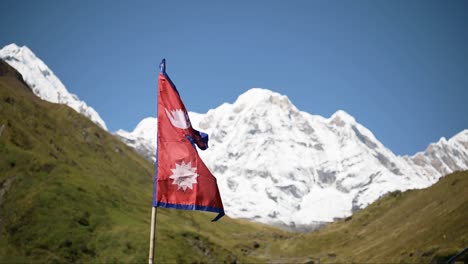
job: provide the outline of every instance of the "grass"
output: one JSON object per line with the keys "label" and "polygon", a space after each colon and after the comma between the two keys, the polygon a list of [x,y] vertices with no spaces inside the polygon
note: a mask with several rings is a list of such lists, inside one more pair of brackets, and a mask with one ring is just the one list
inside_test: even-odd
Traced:
{"label": "grass", "polygon": [[[154,166],[111,135],[66,106],[44,102],[35,96],[12,68],[0,60],[0,263],[53,263],[74,262],[97,263],[142,263],[147,261]],[[290,233],[264,225],[226,217],[215,223],[209,221],[215,216],[211,213],[158,209],[157,224],[156,263],[256,263],[261,262],[282,263],[329,262],[428,262],[445,259],[468,245],[468,240],[468,172],[460,172],[446,177],[428,189],[389,194],[353,216],[311,233]]]}
{"label": "grass", "polygon": [[[281,257],[288,258],[316,259],[322,262],[389,263],[428,263],[432,261],[443,259],[460,251],[468,245],[468,178],[468,172],[458,172],[443,178],[432,187],[421,190],[413,190],[402,193],[394,192],[389,194],[348,218],[331,224],[316,232],[297,235],[287,241],[273,242],[275,252],[281,252]],[[277,256],[270,258],[265,254],[266,259],[274,260]]]}
{"label": "grass", "polygon": [[[128,147],[67,106],[45,102],[36,97],[15,74],[4,74],[0,79],[0,127],[4,127],[0,139],[0,187],[7,182],[9,186],[0,202],[0,262],[91,262],[100,263],[123,262],[130,263],[147,262],[154,165],[145,160]],[[212,262],[257,261],[241,251],[252,246],[245,239],[253,233],[283,233],[272,228],[226,218],[218,223],[211,223],[214,214],[158,209],[158,219],[156,260],[163,262]],[[10,66],[2,64],[3,72]]]}

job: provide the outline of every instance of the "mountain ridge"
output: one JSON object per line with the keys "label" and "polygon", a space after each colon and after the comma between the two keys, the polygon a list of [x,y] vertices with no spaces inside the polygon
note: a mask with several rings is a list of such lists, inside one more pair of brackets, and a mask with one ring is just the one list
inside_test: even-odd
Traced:
{"label": "mountain ridge", "polygon": [[[0,60],[0,158],[0,186],[0,263],[43,263],[84,262],[109,263],[114,262],[137,263],[147,261],[153,166],[130,148],[66,105],[52,104],[38,98],[11,67]],[[339,262],[398,263],[405,262],[444,263],[467,245],[467,197],[468,171],[446,176],[428,189],[390,193],[352,216],[335,222],[316,232],[306,233],[293,233],[252,222],[226,217],[214,224],[211,213],[158,208],[155,263],[335,263]]]}
{"label": "mountain ridge", "polygon": [[42,99],[53,103],[66,104],[79,113],[83,115],[107,131],[107,128],[105,122],[96,111],[96,110],[79,99],[77,95],[70,93],[65,86],[49,67],[26,46],[20,47],[13,43],[5,46],[0,51],[0,59],[2,59],[18,71],[23,76],[24,80],[36,95]]}
{"label": "mountain ridge", "polygon": [[[200,153],[205,162],[218,178],[222,195],[225,201],[227,214],[231,216],[300,229],[308,227],[312,228],[322,223],[349,216],[353,212],[366,206],[388,192],[394,191],[428,187],[445,174],[458,170],[468,168],[468,130],[463,130],[446,142],[440,139],[438,143],[431,143],[425,151],[417,153],[412,156],[397,156],[379,141],[372,132],[357,122],[355,118],[343,110],[338,110],[328,118],[301,111],[294,106],[287,96],[266,89],[252,88],[239,96],[233,103],[225,103],[217,108],[209,110],[206,114],[197,114],[197,121],[192,120],[193,127],[210,134],[210,149]],[[138,148],[137,145],[148,139],[141,133],[133,138],[137,143],[133,145],[138,151],[153,160],[156,147],[155,135],[157,135],[156,118],[151,118],[152,124],[146,128],[141,122],[137,127],[153,138],[151,147]],[[125,141],[133,132],[117,131],[116,135]],[[246,190],[242,191],[239,186]]]}
{"label": "mountain ridge", "polygon": [[[234,217],[295,228],[313,226],[339,218],[346,217],[387,193],[392,191],[428,187],[447,173],[468,168],[468,130],[464,130],[448,140],[442,138],[438,142],[429,144],[426,150],[410,156],[397,156],[380,142],[370,130],[360,124],[354,117],[342,110],[338,110],[328,118],[301,111],[284,95],[263,88],[252,88],[242,94],[232,103],[225,103],[205,114],[189,112],[193,127],[210,134],[210,148],[200,154],[209,168],[218,178],[227,214]],[[97,113],[74,95],[70,94],[49,68],[26,47],[19,47],[13,44],[0,50],[0,57],[16,68],[22,69],[25,81],[39,97],[52,102],[66,104],[105,129],[105,124]],[[157,126],[157,118],[151,117],[142,120],[132,132],[119,130],[113,134],[148,160],[155,161]]]}

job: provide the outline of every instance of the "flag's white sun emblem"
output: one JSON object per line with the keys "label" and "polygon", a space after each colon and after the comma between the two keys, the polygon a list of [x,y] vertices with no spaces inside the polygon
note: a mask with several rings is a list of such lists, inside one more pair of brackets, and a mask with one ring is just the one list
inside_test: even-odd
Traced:
{"label": "flag's white sun emblem", "polygon": [[196,167],[192,167],[190,162],[186,164],[183,160],[180,165],[176,163],[176,167],[170,171],[173,173],[169,178],[173,179],[173,184],[179,185],[177,190],[179,190],[182,188],[184,192],[185,192],[187,188],[188,188],[192,189],[192,185],[197,183],[196,179],[199,175],[194,171],[196,171]]}

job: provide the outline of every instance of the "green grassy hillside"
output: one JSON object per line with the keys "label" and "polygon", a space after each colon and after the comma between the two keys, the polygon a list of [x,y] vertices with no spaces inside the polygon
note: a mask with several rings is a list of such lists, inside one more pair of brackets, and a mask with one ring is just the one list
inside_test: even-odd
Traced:
{"label": "green grassy hillside", "polygon": [[301,261],[310,260],[319,260],[323,262],[390,263],[410,262],[415,263],[429,263],[434,260],[443,260],[468,246],[468,172],[458,172],[442,178],[439,182],[427,189],[392,193],[378,200],[366,208],[343,220],[332,224],[316,232],[294,236],[286,241],[272,243],[275,252],[281,252],[272,258],[266,253],[264,257],[273,261],[279,260],[297,259]]}
{"label": "green grassy hillside", "polygon": [[[67,106],[48,103],[37,98],[21,80],[21,76],[0,60],[0,152],[0,262],[141,262],[147,262],[149,238],[152,187],[154,166],[139,156],[125,145]],[[217,223],[211,223],[214,214],[158,209],[156,256],[158,262],[212,262],[257,261],[246,254],[256,249],[254,243],[260,243],[267,232],[269,241],[274,233],[281,237],[282,232],[263,226],[224,218]]]}
{"label": "green grassy hillside", "polygon": [[[0,60],[0,263],[62,263],[67,262],[104,263],[147,263],[149,238],[152,184],[154,166],[139,156],[131,149],[97,126],[68,107],[42,101],[33,94],[16,71]],[[430,262],[436,259],[441,260],[468,246],[468,171],[448,175],[429,189],[392,193],[346,219],[329,225],[319,231],[306,234],[285,232],[271,227],[226,217],[215,223],[209,222],[215,214],[158,209],[156,252],[156,262],[201,263],[269,262],[276,263],[334,262]]]}

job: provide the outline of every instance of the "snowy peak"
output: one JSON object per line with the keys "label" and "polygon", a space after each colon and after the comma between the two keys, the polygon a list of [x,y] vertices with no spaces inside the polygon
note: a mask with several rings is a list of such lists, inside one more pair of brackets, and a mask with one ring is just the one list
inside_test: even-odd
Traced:
{"label": "snowy peak", "polygon": [[[153,118],[149,117],[151,118],[144,118],[135,128],[132,133],[132,134],[137,135],[140,137],[149,137],[154,136],[156,135],[152,133],[154,132],[152,131],[157,132],[157,122],[157,118]],[[153,129],[155,129],[156,127],[156,130]]]}
{"label": "snowy peak", "polygon": [[343,126],[346,124],[355,124],[356,122],[355,118],[343,110],[338,110],[329,118],[329,122],[338,126]]}
{"label": "snowy peak", "polygon": [[42,99],[53,103],[66,104],[79,113],[83,115],[104,129],[107,130],[106,124],[95,110],[79,99],[76,95],[69,93],[65,86],[63,84],[48,66],[31,51],[28,47],[24,46],[20,47],[15,44],[9,44],[0,50],[0,58],[6,62],[21,73],[25,81],[31,88],[36,95]]}
{"label": "snowy peak", "polygon": [[[263,222],[291,225],[307,225],[322,221],[332,221],[334,217],[343,217],[350,213],[354,207],[358,208],[366,205],[394,187],[393,183],[373,188],[369,187],[373,180],[380,181],[394,182],[393,178],[398,178],[404,169],[399,169],[399,160],[376,139],[371,132],[356,122],[354,118],[343,111],[339,111],[328,119],[299,111],[286,96],[263,89],[251,89],[242,95],[232,104],[224,104],[220,108],[209,111],[200,125],[211,130],[212,148],[201,154],[208,165],[218,177],[220,188],[227,199],[226,206],[228,214],[233,216],[254,219]],[[328,204],[325,209],[321,204]],[[243,186],[241,190],[236,186]]]}
{"label": "snowy peak", "polygon": [[292,110],[298,112],[297,108],[292,104],[288,97],[272,91],[267,89],[259,88],[252,88],[240,95],[237,99],[233,104],[235,107],[237,113],[243,110],[250,110],[254,108],[261,108],[278,107],[284,110],[288,111]]}
{"label": "snowy peak", "polygon": [[279,94],[274,92],[267,89],[259,88],[251,88],[245,92],[238,96],[238,97],[234,104],[239,104],[250,103],[250,104],[262,101],[266,101],[267,100],[272,96],[282,96]]}
{"label": "snowy peak", "polygon": [[157,160],[155,158],[157,139],[157,118],[149,117],[142,120],[135,128],[132,132],[130,132],[123,130],[118,130],[115,134],[119,139],[129,146],[133,148],[141,155],[147,159],[153,161]]}
{"label": "snowy peak", "polygon": [[270,101],[271,102],[275,101],[276,98],[278,100],[282,99],[286,101],[290,100],[285,96],[267,89],[261,88],[252,88],[238,96],[237,100],[233,103],[236,104],[245,104],[243,103],[251,104],[255,104],[261,102],[266,102]]}
{"label": "snowy peak", "polygon": [[157,118],[149,117],[140,121],[132,132],[130,132],[120,129],[116,132],[116,134],[134,138],[150,138],[152,137],[156,138],[154,132],[157,132]]}
{"label": "snowy peak", "polygon": [[452,172],[468,169],[468,130],[465,129],[448,140],[446,140],[443,136],[438,142],[429,144],[425,152],[420,152],[411,157],[404,157],[411,163],[419,168],[419,175],[426,178],[428,175],[437,174],[445,175]]}
{"label": "snowy peak", "polygon": [[16,61],[21,61],[17,58],[25,58],[25,60],[33,61],[37,59],[37,58],[33,52],[27,47],[26,46],[20,47],[13,43],[8,45],[7,45],[0,50],[0,54],[2,57],[2,59],[7,61],[11,60]]}
{"label": "snowy peak", "polygon": [[458,143],[464,146],[466,150],[467,148],[468,150],[468,129],[466,129],[462,131],[455,135],[451,138],[449,140],[450,143]]}
{"label": "snowy peak", "polygon": [[[225,103],[205,114],[189,114],[194,127],[208,133],[210,137],[210,148],[199,153],[217,179],[227,214],[233,217],[244,218],[266,223],[284,225],[297,229],[310,228],[317,224],[348,216],[354,211],[366,206],[388,192],[427,187],[448,172],[459,169],[468,169],[468,136],[466,130],[448,140],[442,140],[429,146],[427,151],[411,157],[399,157],[387,148],[366,128],[357,122],[355,118],[343,110],[339,110],[328,118],[299,111],[286,96],[266,89],[253,88],[240,95],[233,103]],[[152,123],[144,120],[131,132],[118,131],[117,135],[125,142],[150,159],[155,160],[157,123],[154,117]]]}

